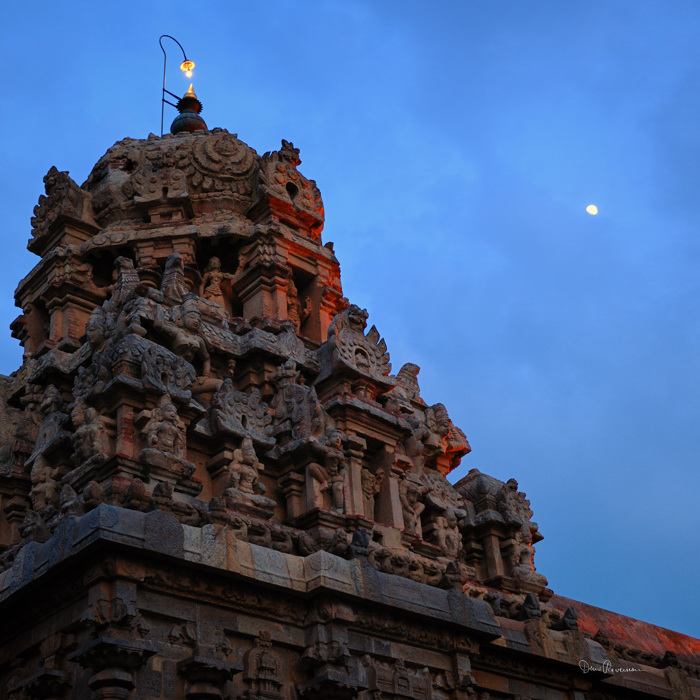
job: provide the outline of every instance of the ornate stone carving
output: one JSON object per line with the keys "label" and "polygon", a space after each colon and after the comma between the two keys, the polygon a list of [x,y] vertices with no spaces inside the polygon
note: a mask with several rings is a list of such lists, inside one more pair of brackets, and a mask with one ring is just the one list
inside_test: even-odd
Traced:
{"label": "ornate stone carving", "polygon": [[393,383],[388,377],[391,367],[385,341],[381,339],[374,325],[365,337],[364,331],[367,324],[368,312],[353,304],[343,312],[335,316],[328,331],[328,343],[332,353],[332,362],[351,368],[361,374],[371,377],[385,385]]}
{"label": "ornate stone carving", "polygon": [[72,179],[66,171],[58,171],[56,167],[52,166],[44,178],[46,196],[40,196],[31,221],[33,238],[38,238],[47,233],[54,223],[59,223],[64,220],[77,220],[86,222],[97,229],[92,208],[92,201],[90,193],[79,187]]}
{"label": "ornate stone carving", "polygon": [[261,466],[256,454],[251,437],[244,437],[240,448],[234,451],[232,460],[227,469],[228,479],[224,494],[228,506],[235,509],[248,508],[254,513],[258,511],[267,518],[271,516],[275,506],[275,501],[265,497],[266,488],[259,478],[259,473]]}
{"label": "ornate stone carving", "polygon": [[[182,257],[179,253],[173,253],[167,258],[160,288],[164,298],[168,302],[175,304],[181,304],[188,293],[187,286],[185,280],[184,269]],[[193,328],[195,321],[192,319],[187,319],[187,328],[196,332],[199,328]],[[183,322],[188,314],[192,313],[192,309],[188,307],[188,309],[183,311]]]}
{"label": "ornate stone carving", "polygon": [[363,467],[361,471],[361,486],[363,498],[364,516],[374,520],[375,504],[375,498],[380,490],[384,475],[384,471],[380,471],[375,474],[371,472],[368,468]]}
{"label": "ornate stone carving", "polygon": [[26,461],[26,466],[30,468],[30,475],[32,486],[30,494],[33,509],[39,512],[50,506],[56,507],[59,501],[60,489],[59,483],[66,470],[64,466],[51,458],[51,453],[61,446],[68,438],[68,433],[63,427],[68,417],[63,408],[63,401],[59,391],[53,385],[49,385],[44,393],[41,404],[40,409],[44,417],[38,431],[33,451]]}
{"label": "ornate stone carving", "polygon": [[74,448],[72,459],[75,465],[79,466],[87,462],[94,464],[104,462],[107,458],[108,446],[106,442],[105,428],[96,409],[88,406],[80,401],[75,404],[71,412],[71,420],[75,430],[72,440]]}
{"label": "ornate stone carving", "polygon": [[91,670],[93,674],[87,684],[97,700],[108,700],[127,699],[135,687],[134,673],[143,665],[148,658],[156,653],[149,643],[114,639],[104,636],[96,639],[82,646],[70,654],[68,658]]}
{"label": "ornate stone carving", "polygon": [[265,153],[262,157],[262,170],[261,174],[262,194],[275,197],[289,204],[309,216],[306,222],[309,226],[309,231],[315,240],[319,237],[324,219],[324,210],[320,192],[315,182],[304,177],[296,168],[301,162],[298,149],[290,142],[283,139],[281,150]]}
{"label": "ornate stone carving", "polygon": [[197,378],[192,387],[192,392],[196,395],[216,390],[221,384],[221,380],[210,377],[211,367],[210,356],[207,343],[202,334],[202,315],[198,305],[196,296],[188,294],[184,298],[182,304],[175,308],[171,318],[167,315],[162,307],[158,306],[155,312],[153,324],[155,329],[163,335],[172,351],[190,363],[195,363],[199,370]]}
{"label": "ornate stone carving", "polygon": [[444,555],[455,559],[460,554],[462,543],[462,537],[459,528],[459,520],[455,509],[450,507],[446,509],[444,515],[437,516],[434,520],[434,535],[436,544],[440,547]]}
{"label": "ornate stone carving", "polygon": [[245,653],[243,663],[244,667],[243,679],[249,686],[241,697],[251,700],[279,700],[283,698],[280,664],[272,650],[271,635],[267,632],[260,632],[259,636],[255,639],[254,646]]}
{"label": "ornate stone carving", "polygon": [[407,401],[413,401],[425,405],[420,395],[420,391],[417,377],[420,371],[420,367],[413,363],[407,363],[402,366],[397,375],[397,386],[394,390],[394,394],[400,391]]}
{"label": "ornate stone carving", "polygon": [[125,341],[122,345],[129,344],[135,350],[137,345],[142,348],[140,369],[143,385],[160,393],[187,399],[191,396],[191,390],[195,385],[195,371],[191,364],[161,346],[145,341],[133,339]]}
{"label": "ornate stone carving", "polygon": [[196,142],[189,158],[180,165],[188,175],[190,183],[195,191],[208,192],[220,192],[229,191],[242,196],[249,195],[251,186],[248,178],[256,164],[255,151],[239,140],[235,135],[222,130],[217,130],[208,138]]}
{"label": "ornate stone carving", "polygon": [[233,381],[229,378],[224,380],[217,392],[212,397],[209,420],[213,432],[233,434],[240,437],[249,436],[258,442],[270,445],[274,444],[271,425],[272,417],[268,412],[268,405],[263,401],[259,389],[254,389],[250,394],[234,390]]}
{"label": "ornate stone carving", "polygon": [[158,406],[153,410],[150,418],[143,430],[143,435],[149,447],[144,448],[139,455],[139,460],[162,473],[171,475],[179,481],[189,479],[195,471],[195,465],[185,459],[185,444],[184,427],[180,421],[176,407],[171,401],[169,396],[165,395],[159,402]]}
{"label": "ornate stone carving", "polygon": [[302,325],[310,315],[312,310],[310,298],[305,297],[303,307],[298,298],[297,289],[291,276],[288,281],[287,290],[287,317],[298,332]]}
{"label": "ornate stone carving", "polygon": [[232,280],[234,275],[222,272],[220,259],[213,255],[208,262],[203,275],[200,287],[200,295],[204,298],[226,309],[225,298],[222,289],[222,283],[226,280]]}
{"label": "ornate stone carving", "polygon": [[427,486],[417,477],[409,473],[403,473],[399,488],[399,492],[404,524],[404,529],[420,536],[422,535],[421,515],[425,509],[426,505],[423,501],[424,496],[431,491],[431,487]]}
{"label": "ornate stone carving", "polygon": [[277,386],[277,392],[273,398],[270,406],[273,416],[273,432],[281,442],[305,438],[318,438],[323,435],[324,427],[322,408],[314,388],[298,383],[300,375],[296,368],[296,363],[290,359],[279,368],[272,377]]}
{"label": "ornate stone carving", "polygon": [[[140,169],[132,176],[130,184],[134,202],[138,209],[145,210],[150,221],[157,222],[164,213],[166,219],[173,219],[173,207],[187,205],[187,214],[191,214],[191,207],[185,174],[181,170],[170,167],[160,167],[160,164],[152,163],[144,163]],[[175,218],[181,218],[183,213],[181,209],[179,213]]]}
{"label": "ornate stone carving", "polygon": [[140,279],[134,267],[133,260],[120,255],[115,261],[115,269],[117,277],[112,289],[112,294],[108,302],[111,309],[115,310],[122,307],[140,283]]}
{"label": "ornate stone carving", "polygon": [[92,351],[96,353],[100,353],[104,350],[111,335],[114,329],[114,319],[105,308],[100,306],[95,308],[92,312],[85,327],[86,336]]}

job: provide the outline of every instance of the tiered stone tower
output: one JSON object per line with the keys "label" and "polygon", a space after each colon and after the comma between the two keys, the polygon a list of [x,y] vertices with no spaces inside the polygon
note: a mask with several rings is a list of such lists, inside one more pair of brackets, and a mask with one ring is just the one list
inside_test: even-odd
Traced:
{"label": "tiered stone tower", "polygon": [[[366,330],[368,313],[345,300],[332,244],[321,241],[325,212],[318,187],[299,172],[299,150],[284,140],[279,150],[261,156],[224,129],[201,130],[123,142],[109,149],[82,186],[52,167],[35,213],[29,249],[42,259],[15,292],[22,313],[11,328],[25,349],[23,367],[0,383],[0,698],[245,698],[255,700],[416,698],[420,699],[629,697],[643,692],[666,697],[700,697],[695,641],[638,623],[643,631],[626,639],[620,618],[554,596],[534,566],[534,545],[541,537],[524,494],[512,478],[507,484],[473,470],[454,486],[445,478],[471,448],[441,403],[430,406],[420,397],[417,365],[406,364],[394,375],[378,329]],[[620,676],[609,669],[633,665],[638,671]],[[598,669],[584,675],[581,664]]]}

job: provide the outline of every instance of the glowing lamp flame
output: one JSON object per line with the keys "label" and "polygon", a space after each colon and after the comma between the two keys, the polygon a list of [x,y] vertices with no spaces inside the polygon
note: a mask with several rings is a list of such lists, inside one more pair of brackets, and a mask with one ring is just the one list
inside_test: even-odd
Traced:
{"label": "glowing lamp flame", "polygon": [[184,60],[180,66],[180,70],[183,71],[188,78],[192,77],[192,72],[195,66],[195,62],[188,60]]}

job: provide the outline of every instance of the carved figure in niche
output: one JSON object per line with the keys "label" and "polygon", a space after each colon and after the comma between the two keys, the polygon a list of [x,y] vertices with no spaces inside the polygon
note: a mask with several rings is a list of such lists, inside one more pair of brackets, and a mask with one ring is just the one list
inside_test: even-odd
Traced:
{"label": "carved figure in niche", "polygon": [[235,276],[221,271],[221,263],[219,257],[213,256],[207,263],[200,287],[200,295],[204,298],[210,300],[225,309],[225,299],[221,287],[221,283],[225,280],[232,280]]}
{"label": "carved figure in niche", "polygon": [[250,691],[246,691],[243,696],[268,698],[272,700],[282,697],[281,691],[282,683],[280,678],[278,661],[272,653],[271,633],[262,631],[256,639],[254,647],[246,652],[244,656],[244,671],[243,680],[250,684]]}
{"label": "carved figure in niche", "polygon": [[437,544],[441,547],[444,555],[453,558],[457,557],[462,548],[462,537],[459,528],[459,520],[457,514],[453,508],[448,508],[444,513],[435,519],[435,536]]}
{"label": "carved figure in niche", "polygon": [[184,429],[180,422],[177,410],[168,395],[164,395],[153,412],[143,431],[148,447],[141,451],[139,459],[145,463],[171,472],[175,470],[178,476],[187,479],[195,472],[195,466],[184,459],[185,451]]}
{"label": "carved figure in niche", "polygon": [[379,493],[383,479],[384,473],[380,471],[376,475],[364,466],[361,472],[361,488],[363,496],[364,512],[365,517],[374,519],[375,501],[375,496]]}
{"label": "carved figure in niche", "polygon": [[314,505],[323,505],[323,493],[328,492],[330,495],[331,509],[338,513],[343,513],[345,509],[344,503],[345,459],[342,449],[342,437],[340,432],[330,423],[326,429],[325,434],[318,439],[318,452],[322,455],[323,465],[311,462],[306,468],[317,485],[314,488]]}
{"label": "carved figure in niche", "polygon": [[183,302],[176,310],[176,321],[172,321],[167,318],[162,307],[158,307],[154,317],[154,328],[161,333],[168,339],[170,348],[175,354],[181,356],[188,362],[192,363],[197,359],[201,364],[201,371],[192,387],[192,394],[197,395],[218,389],[222,382],[218,379],[210,377],[211,365],[210,356],[205,339],[201,334],[202,315],[195,295],[187,295]]}
{"label": "carved figure in niche", "polygon": [[425,509],[425,504],[421,501],[425,494],[432,490],[413,478],[404,474],[399,485],[399,494],[402,510],[405,530],[412,532],[422,537],[421,514]]}
{"label": "carved figure in niche", "polygon": [[160,289],[165,299],[177,304],[181,303],[188,293],[188,290],[185,282],[184,269],[182,257],[179,253],[172,253],[166,260],[163,276]]}
{"label": "carved figure in niche", "polygon": [[54,506],[57,504],[60,492],[60,486],[57,479],[58,471],[52,468],[43,460],[37,460],[31,471],[31,480],[32,486],[29,494],[33,508],[37,511],[41,511],[50,506]]}
{"label": "carved figure in niche", "polygon": [[275,505],[274,501],[264,496],[266,489],[263,483],[259,479],[259,472],[261,465],[257,457],[251,437],[244,437],[240,448],[234,451],[233,458],[228,468],[228,483],[224,493],[227,504],[232,506],[236,503],[251,503],[267,510],[273,510]]}
{"label": "carved figure in niche", "polygon": [[78,466],[90,460],[94,462],[101,462],[107,459],[104,443],[104,430],[95,407],[87,407],[83,402],[79,401],[75,405],[71,413],[71,420],[75,429],[73,436],[73,442],[74,450],[72,456],[73,462]]}
{"label": "carved figure in niche", "polygon": [[296,286],[291,276],[288,280],[287,291],[287,318],[294,326],[297,332],[300,330],[301,325],[305,322],[312,312],[312,307],[311,300],[305,296],[303,308],[299,300]]}
{"label": "carved figure in niche", "polygon": [[324,461],[324,465],[329,478],[329,487],[330,491],[332,508],[335,512],[340,513],[344,512],[344,499],[345,459],[342,450],[342,437],[339,431],[331,425],[328,425],[323,441]]}
{"label": "carved figure in niche", "polygon": [[290,359],[277,369],[272,377],[277,385],[277,392],[270,405],[273,413],[274,433],[285,438],[295,440],[303,438],[320,438],[323,434],[323,421],[322,408],[314,388],[299,384],[300,373],[296,369],[296,363]]}
{"label": "carved figure in niche", "polygon": [[39,511],[49,506],[57,506],[60,492],[58,481],[62,475],[62,467],[53,465],[45,454],[51,446],[56,444],[68,435],[62,427],[68,416],[63,411],[63,401],[60,393],[55,386],[49,385],[43,395],[40,410],[44,417],[38,431],[34,449],[25,464],[31,468],[30,475],[32,485],[30,493],[34,511]]}

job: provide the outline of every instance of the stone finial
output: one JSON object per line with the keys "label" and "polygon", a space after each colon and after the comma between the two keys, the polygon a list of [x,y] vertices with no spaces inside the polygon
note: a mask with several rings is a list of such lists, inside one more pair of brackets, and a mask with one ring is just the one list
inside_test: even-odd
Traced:
{"label": "stone finial", "polygon": [[177,134],[183,132],[207,131],[207,126],[200,114],[203,108],[202,104],[197,97],[191,84],[185,95],[179,100],[176,106],[180,114],[173,121],[170,129],[172,134]]}

